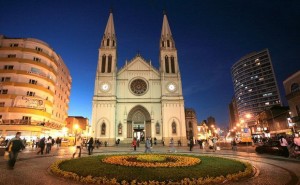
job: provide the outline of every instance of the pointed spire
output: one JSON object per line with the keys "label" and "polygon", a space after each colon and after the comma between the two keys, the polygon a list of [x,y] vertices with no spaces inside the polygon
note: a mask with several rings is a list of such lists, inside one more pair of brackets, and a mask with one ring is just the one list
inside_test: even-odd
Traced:
{"label": "pointed spire", "polygon": [[106,27],[104,35],[107,37],[113,37],[115,36],[115,32],[114,25],[113,16],[112,9],[110,9],[110,13],[108,21]]}
{"label": "pointed spire", "polygon": [[172,35],[170,27],[168,21],[167,16],[165,10],[164,13],[163,22],[161,36],[164,37],[171,37]]}

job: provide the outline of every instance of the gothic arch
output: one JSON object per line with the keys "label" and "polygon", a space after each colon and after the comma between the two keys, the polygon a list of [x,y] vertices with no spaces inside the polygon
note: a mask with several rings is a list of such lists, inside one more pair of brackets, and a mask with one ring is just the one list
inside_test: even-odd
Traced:
{"label": "gothic arch", "polygon": [[133,136],[133,131],[145,131],[145,137],[151,137],[151,118],[150,114],[145,107],[141,106],[142,105],[137,105],[131,109],[127,117],[127,138],[132,138]]}
{"label": "gothic arch", "polygon": [[[108,137],[108,136],[110,132],[110,124],[111,124],[107,118],[103,117],[101,118],[100,118],[96,124],[95,136],[98,137]],[[102,130],[101,131],[103,123],[105,123],[105,132],[104,136],[101,132]]]}

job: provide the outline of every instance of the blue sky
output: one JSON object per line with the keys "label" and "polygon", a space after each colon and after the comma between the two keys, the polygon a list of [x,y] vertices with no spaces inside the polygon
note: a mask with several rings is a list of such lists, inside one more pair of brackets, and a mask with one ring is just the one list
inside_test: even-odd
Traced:
{"label": "blue sky", "polygon": [[159,44],[163,15],[163,9],[167,10],[168,18],[178,53],[180,69],[183,83],[183,90],[186,107],[192,108],[196,110],[199,122],[211,115],[215,117],[218,124],[227,125],[229,120],[228,115],[228,105],[233,95],[233,89],[230,71],[231,66],[243,56],[254,51],[259,51],[265,48],[269,48],[281,95],[282,101],[287,104],[283,93],[283,80],[300,69],[300,1],[293,0],[285,1],[269,1],[253,0],[249,1],[227,0],[212,1],[192,0],[186,1],[172,0],[119,0],[87,0],[53,0],[49,1],[43,0],[1,0],[0,5],[0,33],[8,37],[36,38],[46,42],[61,56],[69,69],[73,78],[69,114],[91,118],[91,107],[99,46],[108,19],[110,7],[113,7],[115,27],[118,45],[118,66],[119,70],[124,64],[126,59],[131,60],[139,51],[146,60],[151,59],[153,65],[158,68]]}

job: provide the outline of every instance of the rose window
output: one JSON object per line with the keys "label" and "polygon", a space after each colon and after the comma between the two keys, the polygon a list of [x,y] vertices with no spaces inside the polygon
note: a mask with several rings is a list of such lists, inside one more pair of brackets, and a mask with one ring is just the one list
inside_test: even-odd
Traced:
{"label": "rose window", "polygon": [[136,95],[142,95],[146,93],[147,89],[147,84],[144,80],[140,79],[135,79],[137,80],[133,80],[130,85],[130,88],[132,92]]}

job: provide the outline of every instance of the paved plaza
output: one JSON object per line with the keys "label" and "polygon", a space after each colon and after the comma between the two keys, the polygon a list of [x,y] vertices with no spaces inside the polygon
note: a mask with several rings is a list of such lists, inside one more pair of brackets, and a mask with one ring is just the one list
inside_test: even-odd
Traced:
{"label": "paved plaza", "polygon": [[[250,162],[255,167],[256,171],[255,175],[249,179],[237,182],[227,182],[226,184],[236,184],[250,185],[254,184],[263,185],[281,185],[285,184],[290,185],[295,185],[300,184],[300,172],[299,174],[300,166],[300,160],[290,159],[281,157],[268,155],[257,155],[254,150],[255,147],[248,146],[244,146],[239,148],[239,151],[235,152],[225,147],[215,152],[207,150],[199,149],[199,147],[194,147],[192,152],[190,152],[187,147],[176,147],[176,153],[199,155],[206,155],[221,156],[223,157],[237,159]],[[59,177],[55,176],[50,172],[49,167],[55,160],[62,159],[71,158],[72,154],[75,149],[74,147],[64,147],[57,149],[55,145],[52,149],[51,153],[46,155],[36,155],[36,149],[27,148],[19,154],[19,158],[15,166],[15,170],[6,170],[6,160],[5,162],[1,156],[0,163],[0,185],[61,185],[80,184],[80,183]],[[100,147],[99,149],[95,149],[93,155],[117,153],[144,153],[144,146],[138,147],[136,152],[133,151],[131,147],[123,146],[119,146],[117,147]],[[169,147],[157,146],[152,147],[152,153],[169,153]],[[84,147],[83,152],[83,157],[88,156],[87,151]]]}

